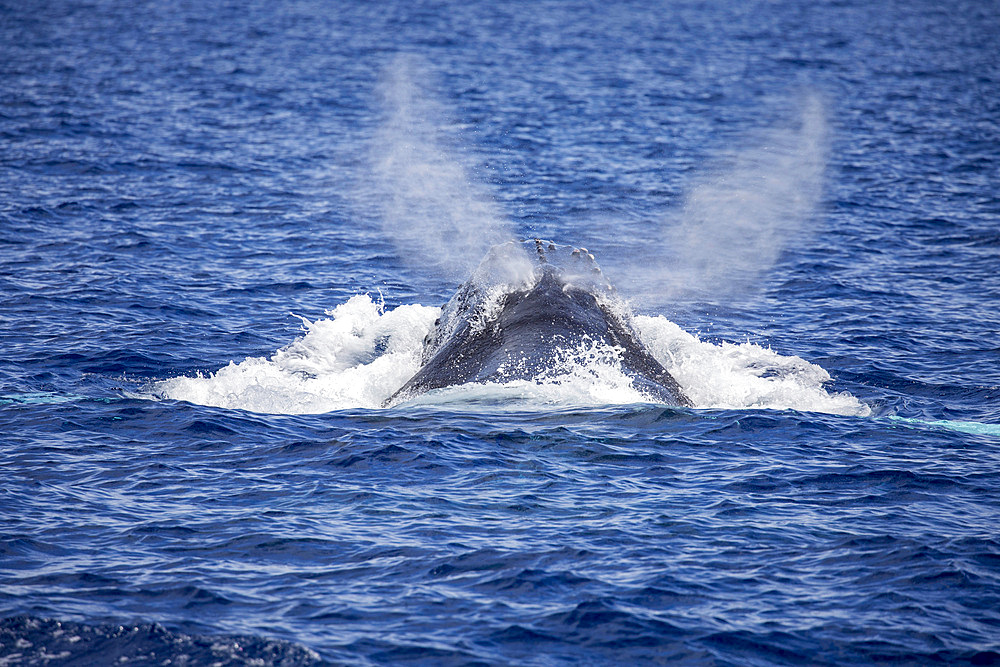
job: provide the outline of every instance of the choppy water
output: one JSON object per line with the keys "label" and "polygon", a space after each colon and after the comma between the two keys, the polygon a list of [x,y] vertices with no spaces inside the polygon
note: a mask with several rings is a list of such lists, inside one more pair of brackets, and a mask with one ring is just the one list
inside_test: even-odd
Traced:
{"label": "choppy water", "polygon": [[[389,664],[992,664],[1000,658],[1000,10],[996,2],[873,6],[854,1],[738,3],[224,3],[183,5],[100,1],[0,5],[0,657],[0,664]],[[422,340],[446,300],[494,240],[537,236],[589,247],[633,306],[639,331],[698,407],[683,410],[646,403],[606,355],[590,350],[557,381],[450,389],[389,410],[377,407],[416,370]]]}

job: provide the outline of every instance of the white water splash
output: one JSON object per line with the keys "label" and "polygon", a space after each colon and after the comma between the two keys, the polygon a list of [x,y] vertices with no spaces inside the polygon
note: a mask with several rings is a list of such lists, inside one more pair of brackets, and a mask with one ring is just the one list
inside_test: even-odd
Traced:
{"label": "white water splash", "polygon": [[[268,358],[250,358],[207,375],[175,378],[155,383],[153,395],[199,404],[269,413],[317,413],[354,408],[377,408],[417,371],[424,339],[441,309],[412,304],[385,311],[366,295],[356,296],[329,312],[330,318],[306,323],[307,334]],[[645,344],[681,385],[697,408],[798,410],[864,416],[871,410],[851,394],[830,394],[823,388],[830,378],[824,369],[793,356],[784,356],[752,343],[715,345],[698,339],[663,317],[636,317],[635,324]],[[502,384],[468,385],[430,392],[410,402],[424,404],[459,403],[466,405],[490,403],[492,410],[506,405],[513,409],[550,409],[554,406],[599,406],[647,402],[620,367],[615,350],[587,345],[566,352],[559,371],[536,382],[518,381]]]}
{"label": "white water splash", "polygon": [[785,409],[867,417],[871,408],[847,392],[831,394],[823,386],[831,380],[827,371],[796,356],[785,356],[751,342],[739,344],[723,342],[718,345],[699,340],[662,316],[635,316],[635,326],[650,351],[670,372],[683,388],[696,407],[726,409]]}
{"label": "white water splash", "polygon": [[322,413],[339,409],[380,407],[392,388],[398,388],[418,370],[423,338],[441,309],[421,306],[402,306],[387,312],[367,295],[359,295],[327,313],[332,317],[314,322],[304,321],[308,333],[268,358],[249,358],[207,375],[174,378],[156,383],[153,388],[154,395],[205,405],[267,413],[291,414]]}

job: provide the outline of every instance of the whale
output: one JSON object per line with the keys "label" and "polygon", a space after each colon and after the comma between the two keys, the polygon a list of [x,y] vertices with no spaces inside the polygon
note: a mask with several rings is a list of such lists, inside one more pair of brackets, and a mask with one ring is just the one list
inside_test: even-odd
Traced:
{"label": "whale", "polygon": [[689,407],[693,404],[674,377],[646,348],[633,325],[630,310],[587,249],[536,239],[503,243],[492,247],[483,260],[442,309],[441,314],[424,340],[419,370],[382,404],[389,408],[433,390],[471,383],[504,383],[519,380],[555,379],[566,367],[565,360],[580,348],[611,350],[635,389],[652,403]]}

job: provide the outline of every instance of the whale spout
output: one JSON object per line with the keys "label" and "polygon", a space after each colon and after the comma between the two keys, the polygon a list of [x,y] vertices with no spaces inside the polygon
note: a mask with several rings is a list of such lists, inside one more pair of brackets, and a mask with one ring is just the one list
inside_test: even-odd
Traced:
{"label": "whale spout", "polygon": [[654,402],[691,407],[691,402],[671,374],[648,351],[631,324],[631,316],[591,255],[585,250],[537,239],[494,246],[471,276],[444,307],[440,318],[425,340],[420,370],[383,404],[394,405],[434,389],[464,384],[536,379],[552,371],[562,352],[586,342],[608,345],[618,352],[622,369],[631,379],[634,387]]}

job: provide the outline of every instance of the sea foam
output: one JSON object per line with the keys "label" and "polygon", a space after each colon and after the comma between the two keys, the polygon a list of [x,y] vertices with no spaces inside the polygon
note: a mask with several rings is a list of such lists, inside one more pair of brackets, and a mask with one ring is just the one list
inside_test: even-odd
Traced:
{"label": "sea foam", "polygon": [[[155,383],[150,391],[156,396],[205,405],[267,413],[291,414],[322,413],[340,409],[376,409],[418,370],[424,338],[441,312],[440,308],[408,304],[389,310],[368,295],[358,295],[328,312],[327,317],[316,321],[303,320],[305,334],[268,358],[254,357],[232,363],[212,373],[173,378]],[[783,355],[754,343],[705,342],[663,317],[637,316],[634,321],[638,332],[655,357],[673,374],[697,408],[798,410],[862,416],[871,413],[867,406],[849,393],[829,393],[824,386],[832,379],[825,370],[796,356]],[[424,404],[490,404],[493,408],[548,409],[554,406],[598,406],[649,402],[621,369],[615,348],[586,342],[565,351],[554,372],[536,382],[520,380],[501,384],[468,385],[435,391],[410,402]]]}

